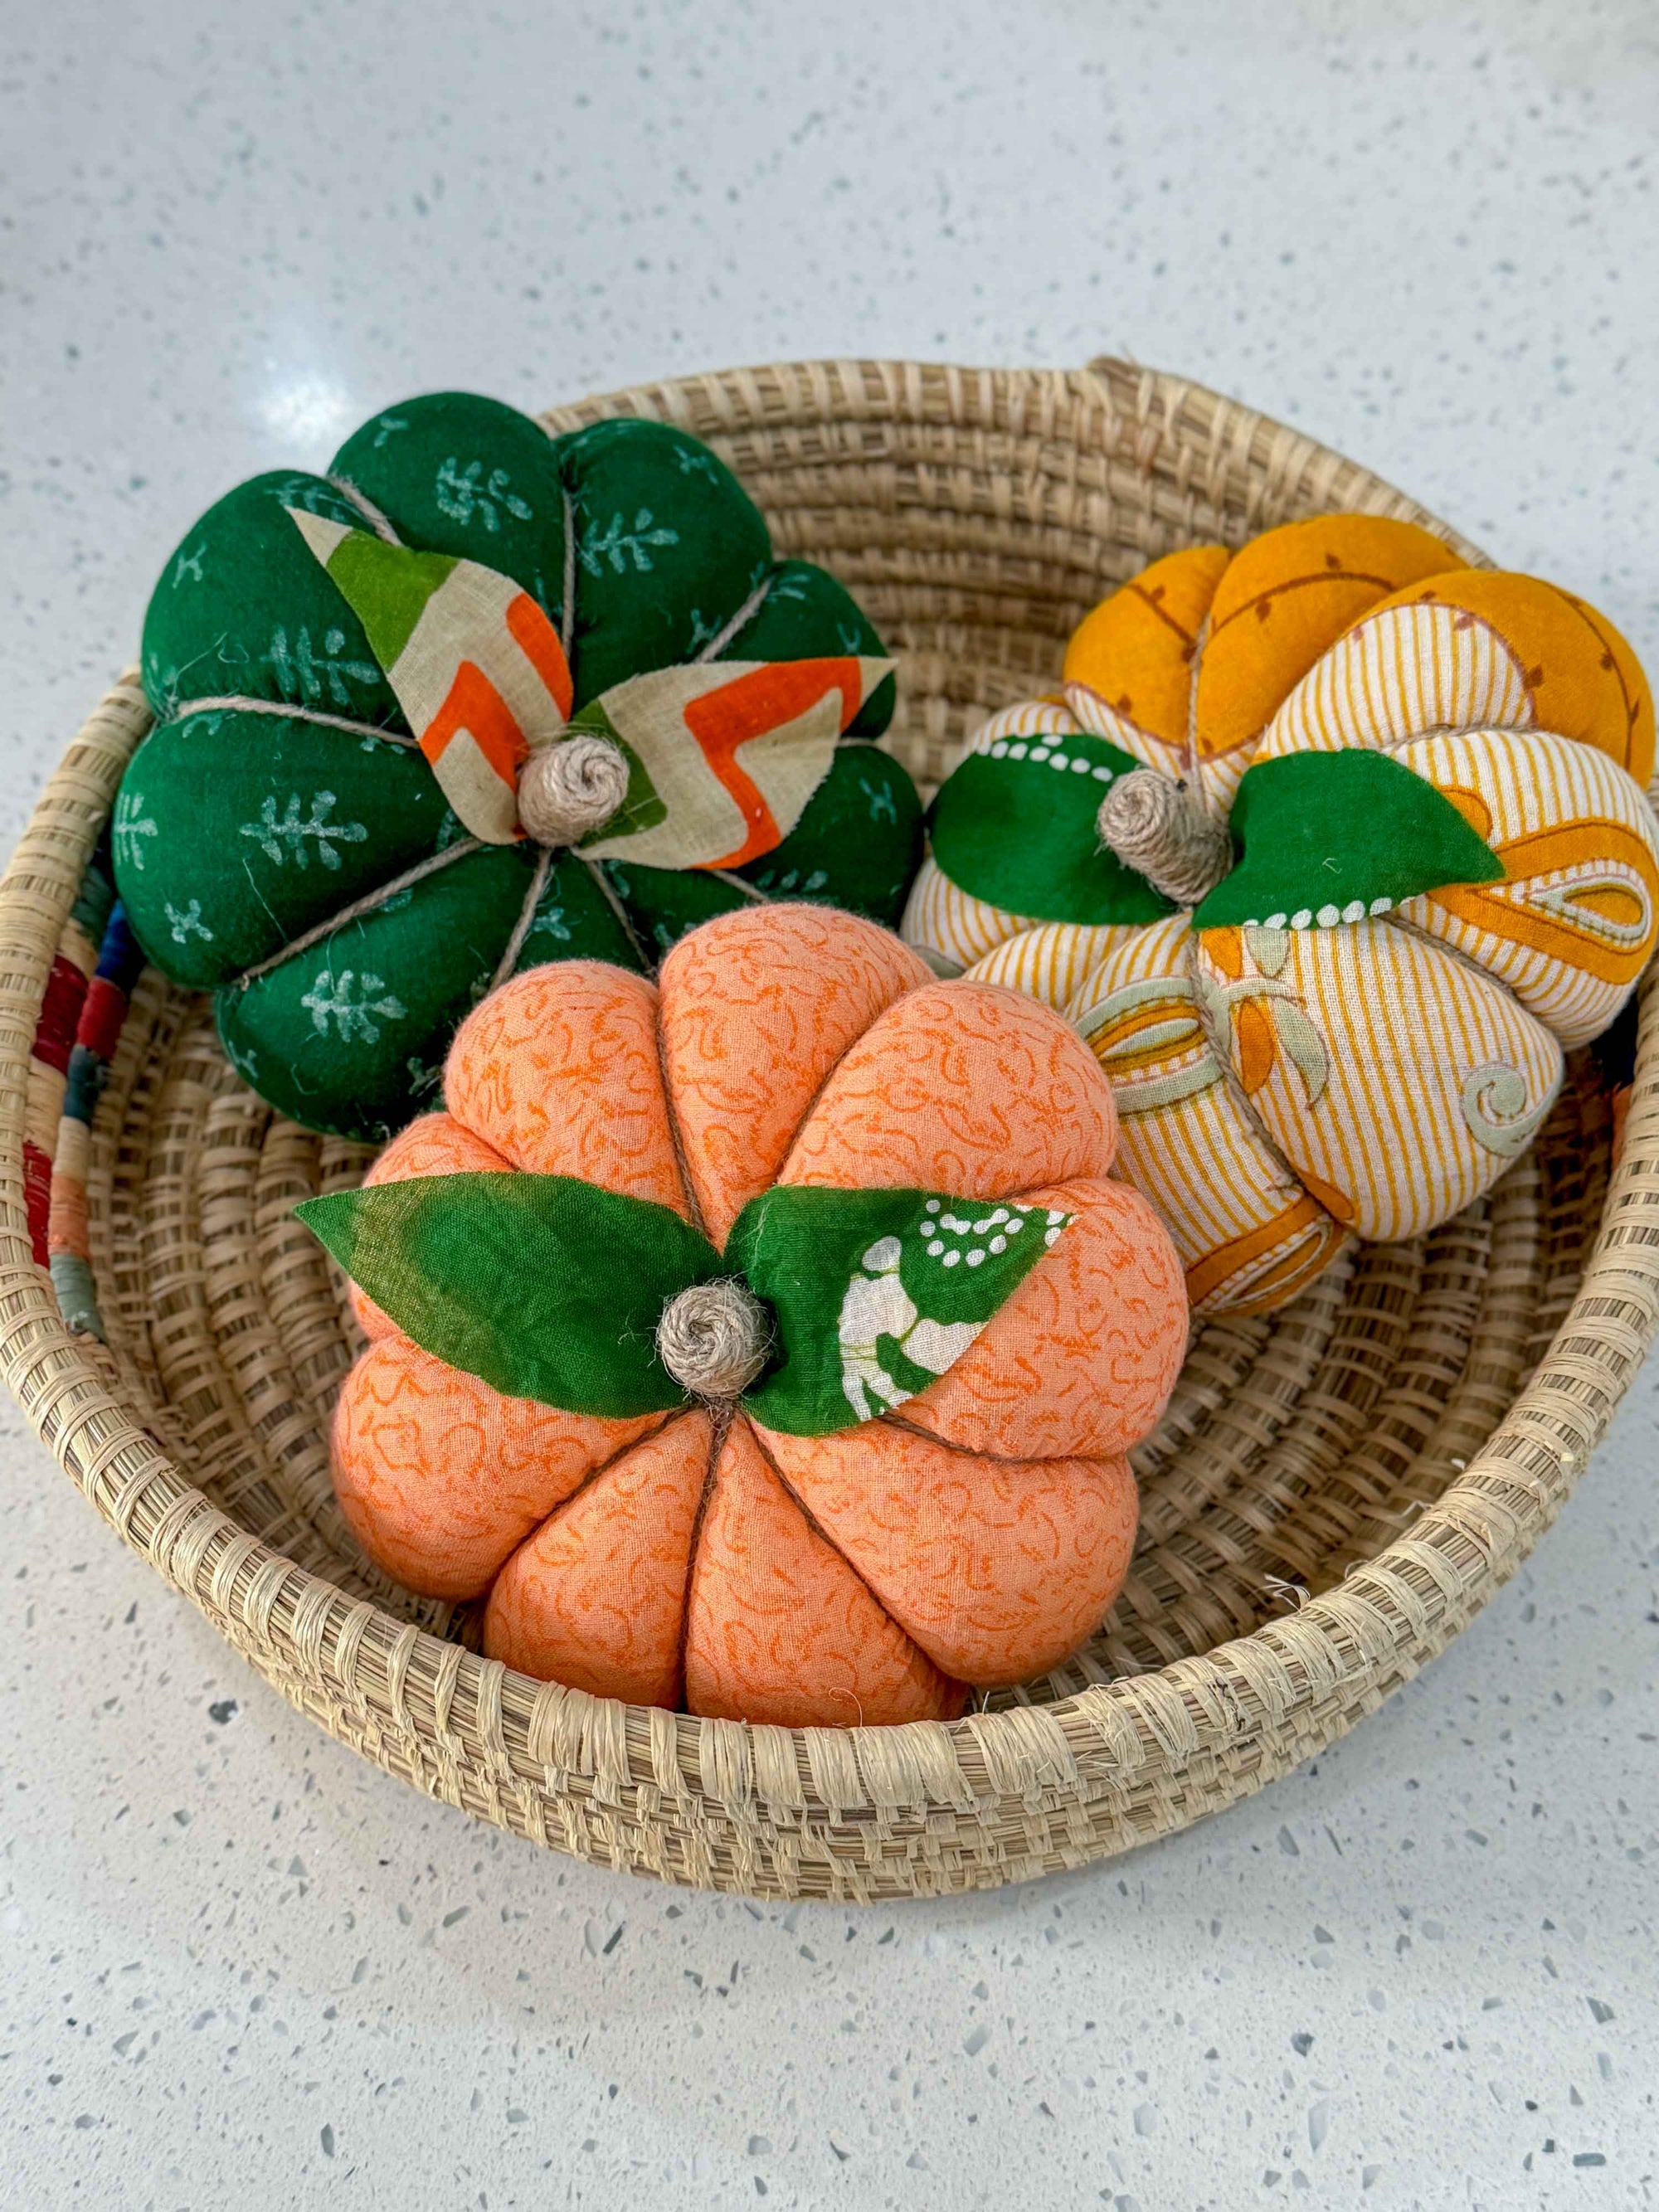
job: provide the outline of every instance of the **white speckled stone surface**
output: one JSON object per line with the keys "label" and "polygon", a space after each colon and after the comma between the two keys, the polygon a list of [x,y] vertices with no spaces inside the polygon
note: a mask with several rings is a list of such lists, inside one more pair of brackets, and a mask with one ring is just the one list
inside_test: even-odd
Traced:
{"label": "white speckled stone surface", "polygon": [[[1218,1822],[1104,1869],[1003,1894],[895,1911],[770,1910],[665,1891],[536,1854],[383,1779],[293,1714],[100,1525],[6,1405],[0,1511],[0,2197],[21,2207],[697,2207],[1136,2208],[1649,2206],[1659,2192],[1655,1914],[1659,1848],[1659,1396],[1652,1369],[1537,1560],[1428,1675],[1317,1765]],[[465,7],[18,0],[0,25],[3,736],[0,838],[8,848],[53,758],[134,641],[151,572],[190,516],[241,475],[286,460],[317,464],[360,416],[412,390],[454,381],[531,404],[668,369],[837,351],[1068,363],[1109,346],[1231,389],[1401,480],[1502,555],[1593,595],[1659,663],[1654,355],[1659,337],[1659,51],[1651,0],[1268,0],[842,2],[818,13],[720,0]]]}

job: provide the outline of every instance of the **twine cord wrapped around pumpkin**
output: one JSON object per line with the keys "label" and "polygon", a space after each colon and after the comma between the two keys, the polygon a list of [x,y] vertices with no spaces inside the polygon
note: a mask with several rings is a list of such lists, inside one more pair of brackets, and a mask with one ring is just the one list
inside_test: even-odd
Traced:
{"label": "twine cord wrapped around pumpkin", "polygon": [[[342,1390],[331,1446],[339,1505],[375,1564],[424,1594],[483,1600],[485,1656],[588,1694],[775,1725],[869,1725],[956,1716],[984,1686],[1024,1677],[1074,1649],[1105,1614],[1128,1568],[1138,1501],[1125,1453],[1158,1417],[1185,1345],[1186,1306],[1177,1255],[1148,1204],[1109,1176],[1118,1133],[1104,1073],[1060,1018],[1004,993],[933,981],[924,963],[858,918],[788,902],[721,916],[671,950],[659,986],[594,962],[525,969],[468,1016],[446,1062],[444,1105],[395,1139],[362,1188],[308,1199],[301,1215],[350,1279],[368,1346]],[[529,1505],[496,1469],[532,1461],[545,1473]]]}
{"label": "twine cord wrapped around pumpkin", "polygon": [[1597,611],[1540,580],[1468,567],[1434,533],[1387,517],[1337,514],[1285,525],[1238,550],[1192,545],[1155,563],[1091,613],[1067,646],[1060,694],[1007,707],[985,725],[933,802],[930,856],[913,892],[904,931],[981,981],[1029,989],[1079,1024],[1112,1079],[1125,1125],[1124,1172],[1162,1206],[1180,1244],[1196,1310],[1267,1311],[1288,1301],[1353,1237],[1390,1243],[1425,1233],[1479,1196],[1534,1138],[1561,1091],[1566,1053],[1594,1039],[1626,1002],[1659,932],[1659,843],[1644,795],[1655,750],[1651,696],[1632,651]]}
{"label": "twine cord wrapped around pumpkin", "polygon": [[380,1141],[420,1109],[465,1010],[525,960],[599,959],[645,973],[696,922],[794,889],[894,921],[921,848],[921,798],[897,761],[869,747],[892,713],[893,670],[860,605],[827,569],[775,554],[763,517],[719,456],[685,430],[641,418],[588,423],[560,434],[482,397],[444,392],[410,400],[363,424],[322,474],[277,468],[234,489],[195,521],[161,571],[145,620],[143,681],[157,722],[131,762],[110,831],[118,889],[148,959],[182,987],[213,991],[227,1054],[246,1081],[301,1125]]}
{"label": "twine cord wrapped around pumpkin", "polygon": [[657,1352],[670,1376],[691,1395],[713,1404],[731,1404],[758,1377],[769,1357],[774,1333],[765,1308],[741,1280],[728,1279],[690,1285],[666,1303],[656,1332]]}
{"label": "twine cord wrapped around pumpkin", "polygon": [[1225,822],[1210,815],[1187,787],[1150,768],[1125,774],[1111,785],[1097,811],[1097,824],[1103,844],[1182,909],[1194,908],[1224,878],[1232,865],[1232,844]]}

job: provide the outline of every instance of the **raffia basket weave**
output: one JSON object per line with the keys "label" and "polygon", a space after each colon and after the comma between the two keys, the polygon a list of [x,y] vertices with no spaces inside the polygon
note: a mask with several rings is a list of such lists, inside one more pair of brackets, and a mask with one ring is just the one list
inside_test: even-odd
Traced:
{"label": "raffia basket weave", "polygon": [[[358,1181],[369,1155],[281,1121],[240,1085],[218,1049],[205,1002],[143,977],[94,1123],[88,1189],[94,1266],[109,1344],[67,1332],[27,1235],[22,1142],[31,1044],[59,933],[147,712],[133,676],[103,700],[51,781],[0,889],[0,1328],[8,1385],[95,1510],[300,1709],[394,1776],[531,1838],[608,1865],[752,1894],[869,1899],[987,1887],[1108,1856],[1224,1808],[1328,1744],[1436,1655],[1524,1559],[1573,1486],[1647,1349],[1659,1310],[1659,994],[1650,983],[1622,1164],[1611,1175],[1608,1102],[1580,1066],[1541,1141],[1480,1204],[1421,1243],[1367,1249],[1274,1318],[1212,1325],[1197,1336],[1165,1422],[1137,1456],[1144,1520],[1130,1581],[1105,1631],[1069,1666],[949,1725],[799,1732],[677,1717],[536,1683],[476,1656],[470,1620],[389,1584],[358,1553],[331,1500],[325,1437],[332,1395],[354,1351],[338,1285],[290,1209],[297,1199]],[[825,562],[857,591],[902,664],[894,750],[931,787],[978,720],[1055,672],[1068,630],[1111,586],[1190,540],[1228,541],[1322,510],[1364,510],[1444,526],[1364,470],[1285,428],[1180,380],[1106,360],[1073,374],[820,362],[665,382],[554,411],[554,430],[629,412],[671,419],[713,443],[758,498],[781,551]]]}

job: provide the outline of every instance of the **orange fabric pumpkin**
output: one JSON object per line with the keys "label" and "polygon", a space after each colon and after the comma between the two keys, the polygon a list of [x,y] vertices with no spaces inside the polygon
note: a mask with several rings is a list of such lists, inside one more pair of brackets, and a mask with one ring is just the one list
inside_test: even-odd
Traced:
{"label": "orange fabric pumpkin", "polygon": [[356,1306],[371,1343],[343,1385],[332,1435],[341,1504],[368,1554],[410,1588],[462,1601],[485,1597],[484,1650],[524,1672],[627,1700],[783,1724],[888,1723],[956,1714],[974,1686],[1013,1682],[1055,1664],[1093,1632],[1122,1583],[1137,1525],[1137,1492],[1124,1454],[1158,1419],[1184,1353],[1187,1309],[1177,1255],[1149,1204],[1109,1176],[1118,1132],[1109,1085],[1086,1046],[1051,1012],[1000,986],[941,981],[890,933],[841,912],[805,906],[736,912],[694,932],[665,961],[659,986],[600,963],[568,962],[516,976],[481,1005],[459,1031],[446,1066],[446,1110],[412,1124],[379,1158],[371,1182],[478,1170],[569,1176],[672,1208],[721,1247],[744,1205],[774,1184],[936,1191],[1063,1207],[1072,1221],[957,1363],[895,1412],[823,1437],[770,1433],[738,1407],[605,1419],[503,1395],[420,1349],[360,1293]]}

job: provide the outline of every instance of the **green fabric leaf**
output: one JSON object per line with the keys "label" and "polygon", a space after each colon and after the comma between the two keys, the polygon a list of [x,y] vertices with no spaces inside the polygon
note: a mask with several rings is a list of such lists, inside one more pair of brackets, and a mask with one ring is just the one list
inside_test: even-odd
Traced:
{"label": "green fabric leaf", "polygon": [[962,1200],[928,1192],[774,1187],[745,1206],[721,1255],[672,1209],[564,1176],[460,1172],[307,1200],[295,1209],[346,1272],[418,1346],[503,1393],[580,1413],[621,1418],[689,1402],[656,1355],[655,1335],[665,1306],[684,1289],[739,1273],[772,1313],[775,1350],[766,1371],[742,1402],[767,1427],[805,1437],[836,1432],[908,1401],[959,1359],[1073,1218],[1060,1210]]}
{"label": "green fabric leaf", "polygon": [[1449,799],[1404,763],[1387,754],[1358,748],[1331,752],[1297,752],[1251,767],[1241,780],[1230,823],[1242,855],[1231,872],[1202,901],[1194,917],[1198,929],[1257,924],[1273,929],[1352,923],[1443,885],[1499,881],[1504,866]]}
{"label": "green fabric leaf", "polygon": [[744,1402],[764,1426],[811,1437],[848,1428],[906,1401],[957,1360],[1060,1234],[1071,1216],[1005,1201],[991,1205],[915,1190],[855,1190],[778,1185],[749,1203],[732,1229],[726,1256],[774,1312],[777,1354]]}
{"label": "green fabric leaf", "polygon": [[419,1346],[503,1393],[583,1413],[619,1419],[689,1403],[657,1356],[654,1334],[665,1304],[688,1286],[719,1277],[722,1265],[710,1244],[670,1208],[565,1176],[483,1172],[422,1178],[306,1200],[295,1209],[343,1267]]}
{"label": "green fabric leaf", "polygon": [[1175,910],[1171,902],[1102,845],[1095,819],[1109,782],[1142,765],[1121,748],[1090,733],[1079,733],[999,740],[990,751],[969,753],[938,792],[929,818],[933,857],[947,878],[972,896],[1031,920],[1094,925],[1154,921]]}

